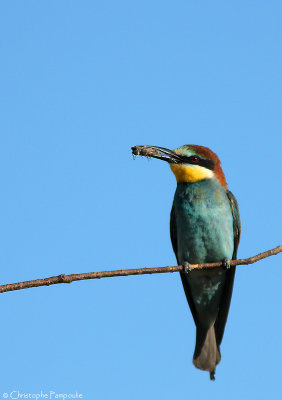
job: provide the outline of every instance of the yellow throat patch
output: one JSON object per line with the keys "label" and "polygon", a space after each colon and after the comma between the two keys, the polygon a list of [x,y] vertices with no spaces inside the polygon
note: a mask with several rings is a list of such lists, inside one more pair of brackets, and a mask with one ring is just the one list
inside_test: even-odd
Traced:
{"label": "yellow throat patch", "polygon": [[176,164],[170,163],[170,167],[174,174],[178,183],[195,182],[200,181],[206,179],[211,179],[214,175],[212,171],[204,167],[197,165],[192,165]]}

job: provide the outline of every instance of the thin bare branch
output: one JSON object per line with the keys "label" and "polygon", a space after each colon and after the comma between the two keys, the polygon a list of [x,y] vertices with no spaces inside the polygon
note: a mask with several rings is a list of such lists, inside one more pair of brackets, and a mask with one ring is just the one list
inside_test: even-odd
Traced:
{"label": "thin bare branch", "polygon": [[[25,289],[33,287],[46,286],[62,283],[69,283],[76,281],[91,279],[97,279],[111,277],[135,275],[152,274],[157,273],[180,272],[184,270],[184,268],[181,264],[177,266],[166,267],[144,268],[121,270],[94,272],[68,275],[63,274],[56,276],[43,279],[39,279],[16,283],[8,284],[0,286],[0,293],[17,290]],[[230,263],[231,266],[251,264],[270,256],[276,255],[282,251],[282,247],[281,245],[275,248],[246,259],[231,260]],[[219,267],[223,266],[223,262],[214,262],[216,263],[190,264],[191,269],[199,269]]]}

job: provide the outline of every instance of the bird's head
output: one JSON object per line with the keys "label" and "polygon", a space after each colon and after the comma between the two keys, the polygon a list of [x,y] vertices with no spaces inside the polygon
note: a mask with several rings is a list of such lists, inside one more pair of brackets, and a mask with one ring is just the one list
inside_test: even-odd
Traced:
{"label": "bird's head", "polygon": [[140,155],[157,158],[168,162],[176,178],[178,183],[190,183],[209,179],[216,178],[223,187],[227,188],[226,180],[222,170],[220,161],[217,155],[207,147],[196,145],[184,145],[174,150],[170,150],[165,148],[153,146],[136,146],[131,148],[134,155]]}

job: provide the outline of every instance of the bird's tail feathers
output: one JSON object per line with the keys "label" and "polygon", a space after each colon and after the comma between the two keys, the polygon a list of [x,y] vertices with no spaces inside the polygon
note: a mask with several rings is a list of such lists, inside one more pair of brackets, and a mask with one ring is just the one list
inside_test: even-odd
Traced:
{"label": "bird's tail feathers", "polygon": [[220,350],[216,342],[216,338],[215,334],[214,325],[212,325],[207,331],[200,327],[197,327],[196,343],[195,350],[193,358],[193,363],[198,369],[205,370],[210,372],[210,379],[214,381],[215,370],[216,366],[220,361],[221,357],[220,354]]}

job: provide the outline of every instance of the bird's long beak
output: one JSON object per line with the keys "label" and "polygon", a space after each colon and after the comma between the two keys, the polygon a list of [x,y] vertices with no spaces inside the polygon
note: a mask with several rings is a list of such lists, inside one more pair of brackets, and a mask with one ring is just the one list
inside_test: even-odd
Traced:
{"label": "bird's long beak", "polygon": [[137,155],[156,158],[162,160],[166,161],[169,163],[179,164],[184,162],[183,161],[184,157],[178,154],[171,150],[161,147],[154,146],[138,145],[140,146],[136,146],[132,147],[132,154],[136,156]]}

